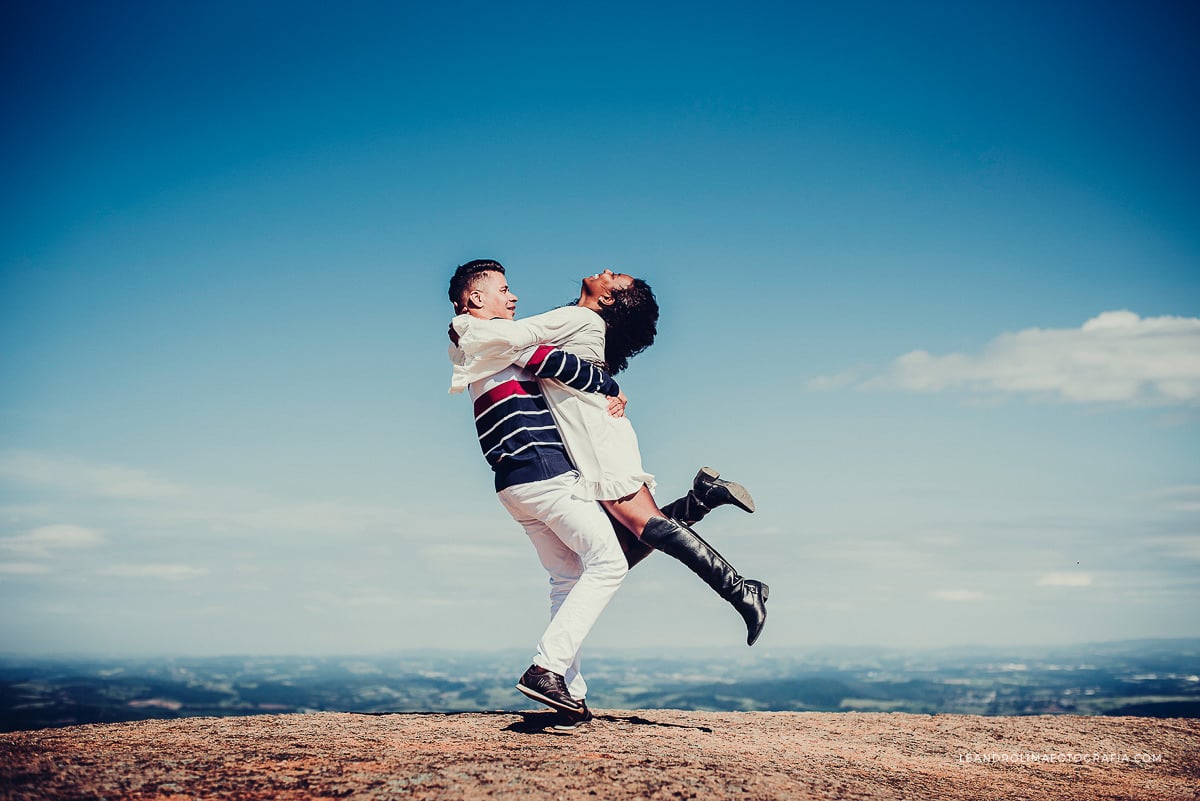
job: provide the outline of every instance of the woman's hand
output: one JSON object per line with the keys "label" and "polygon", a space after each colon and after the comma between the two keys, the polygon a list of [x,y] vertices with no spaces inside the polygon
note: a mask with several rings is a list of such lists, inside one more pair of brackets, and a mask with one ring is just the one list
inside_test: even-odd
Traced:
{"label": "woman's hand", "polygon": [[624,417],[624,409],[629,401],[622,390],[617,396],[609,396],[608,409],[610,415],[616,418]]}

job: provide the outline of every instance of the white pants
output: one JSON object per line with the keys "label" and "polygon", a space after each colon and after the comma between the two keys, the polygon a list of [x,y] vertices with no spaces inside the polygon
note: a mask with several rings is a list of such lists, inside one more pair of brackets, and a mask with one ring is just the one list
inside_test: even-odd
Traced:
{"label": "white pants", "polygon": [[628,569],[625,557],[609,519],[597,502],[583,500],[571,494],[578,475],[570,473],[550,479],[508,487],[498,493],[498,498],[515,520],[523,526],[550,578],[550,623],[539,640],[533,664],[565,676],[570,695],[578,699],[586,698],[587,686],[580,672],[580,651],[583,641],[621,584]]}

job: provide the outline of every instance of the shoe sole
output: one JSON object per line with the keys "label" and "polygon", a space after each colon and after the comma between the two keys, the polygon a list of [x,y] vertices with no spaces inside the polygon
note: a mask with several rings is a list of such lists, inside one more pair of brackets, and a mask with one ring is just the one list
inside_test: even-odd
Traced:
{"label": "shoe sole", "polygon": [[588,721],[580,721],[580,722],[568,725],[558,724],[552,726],[551,731],[555,733],[564,734],[571,734],[584,728],[588,723]]}
{"label": "shoe sole", "polygon": [[706,477],[710,483],[723,487],[729,492],[735,506],[749,513],[754,513],[755,505],[752,497],[747,489],[741,484],[719,479],[719,472],[709,467],[704,467],[699,472]]}
{"label": "shoe sole", "polygon": [[755,512],[755,504],[748,490],[741,485],[734,482],[725,482],[724,485],[729,491],[734,500],[736,506],[749,513]]}
{"label": "shoe sole", "polygon": [[582,712],[582,707],[572,707],[550,698],[519,683],[515,685],[516,689],[525,695],[530,698],[560,711],[568,712],[577,714]]}

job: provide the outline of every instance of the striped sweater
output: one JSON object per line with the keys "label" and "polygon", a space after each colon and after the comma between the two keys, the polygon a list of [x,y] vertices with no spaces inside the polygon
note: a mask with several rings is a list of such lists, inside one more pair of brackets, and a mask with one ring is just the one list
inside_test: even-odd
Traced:
{"label": "striped sweater", "polygon": [[495,487],[498,492],[507,487],[555,477],[574,469],[537,379],[554,379],[578,390],[614,396],[621,392],[617,382],[604,371],[573,355],[546,345],[538,345],[524,352],[514,364],[492,375],[471,383],[469,389],[474,405],[475,422],[480,445],[485,457],[495,474]]}

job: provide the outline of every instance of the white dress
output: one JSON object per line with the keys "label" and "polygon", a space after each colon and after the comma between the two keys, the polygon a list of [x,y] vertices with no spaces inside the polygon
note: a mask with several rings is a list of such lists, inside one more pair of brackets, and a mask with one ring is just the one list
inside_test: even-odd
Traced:
{"label": "white dress", "polygon": [[[652,490],[655,485],[654,478],[642,466],[636,433],[627,417],[615,418],[608,413],[608,397],[598,393],[581,392],[552,379],[540,381],[546,399],[573,463],[581,474],[572,494],[588,500],[614,500],[628,496],[646,485]],[[536,344],[549,344],[595,364],[604,360],[605,322],[596,312],[581,306],[567,306],[520,320],[485,320],[465,315],[455,317],[452,324],[459,337],[459,345],[449,350],[454,367],[450,393],[461,392],[472,382],[492,374],[511,364],[516,357]]]}

